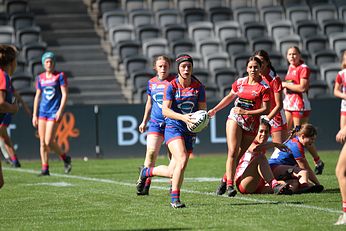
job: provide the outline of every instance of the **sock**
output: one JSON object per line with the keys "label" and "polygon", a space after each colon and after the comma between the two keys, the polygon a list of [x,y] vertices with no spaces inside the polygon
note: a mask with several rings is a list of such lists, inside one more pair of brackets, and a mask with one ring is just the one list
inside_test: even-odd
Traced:
{"label": "sock", "polygon": [[10,158],[13,162],[17,161],[17,158],[15,154],[12,158],[11,156]]}
{"label": "sock", "polygon": [[147,178],[145,183],[145,187],[149,187],[151,183],[151,178]]}
{"label": "sock", "polygon": [[233,180],[227,180],[227,184],[226,182],[227,186],[227,187],[232,186],[233,186]]}
{"label": "sock", "polygon": [[171,194],[171,202],[173,203],[177,201],[180,201],[180,190],[174,190],[176,191],[172,191]]}
{"label": "sock", "polygon": [[319,163],[320,159],[319,155],[318,157],[314,158],[314,163],[317,165]]}
{"label": "sock", "polygon": [[64,153],[59,156],[61,160],[66,160],[66,153]]}
{"label": "sock", "polygon": [[49,169],[49,165],[47,164],[42,164],[42,172],[48,171]]}
{"label": "sock", "polygon": [[144,170],[143,172],[142,170],[142,176],[145,177],[152,177],[153,176],[152,171],[153,173],[153,167],[148,167],[150,168],[145,167]]}
{"label": "sock", "polygon": [[269,183],[271,186],[273,188],[278,185],[278,183],[276,179],[274,177]]}
{"label": "sock", "polygon": [[225,173],[222,179],[222,182],[227,182],[227,178],[226,173]]}
{"label": "sock", "polygon": [[346,201],[343,201],[342,206],[343,212],[346,213]]}

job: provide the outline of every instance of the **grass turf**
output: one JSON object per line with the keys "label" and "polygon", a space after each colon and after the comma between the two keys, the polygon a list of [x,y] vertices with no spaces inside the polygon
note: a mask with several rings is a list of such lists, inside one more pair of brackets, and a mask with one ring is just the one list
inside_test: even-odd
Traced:
{"label": "grass turf", "polygon": [[[168,180],[153,180],[150,196],[137,196],[135,192],[135,182],[138,176],[138,166],[142,164],[144,158],[118,159],[101,159],[85,161],[78,159],[73,159],[73,169],[70,175],[63,174],[63,165],[61,161],[51,161],[50,165],[51,177],[37,177],[40,166],[39,161],[22,161],[22,169],[12,169],[2,162],[5,181],[5,186],[0,191],[0,230],[257,230],[345,230],[345,226],[337,227],[333,225],[341,212],[341,199],[335,174],[335,167],[338,156],[337,151],[319,153],[326,165],[324,173],[318,177],[325,188],[325,192],[318,194],[288,195],[242,195],[238,193],[236,197],[216,196],[214,192],[218,185],[218,179],[223,175],[226,155],[215,155],[201,156],[190,160],[185,175],[186,179],[182,188],[181,199],[187,205],[187,209],[172,209],[169,205]],[[162,164],[167,163],[167,159],[161,157],[157,163]],[[202,177],[209,179],[199,182],[194,179]]]}

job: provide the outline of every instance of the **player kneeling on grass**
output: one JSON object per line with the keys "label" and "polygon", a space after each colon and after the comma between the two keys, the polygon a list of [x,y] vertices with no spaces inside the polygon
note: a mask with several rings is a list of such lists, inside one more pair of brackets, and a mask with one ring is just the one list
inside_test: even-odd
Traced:
{"label": "player kneeling on grass", "polygon": [[279,150],[275,150],[272,155],[269,161],[270,166],[276,179],[283,179],[287,180],[291,179],[300,181],[297,187],[292,188],[293,193],[304,193],[313,192],[318,193],[323,191],[324,187],[320,183],[305,157],[305,148],[309,147],[315,142],[317,134],[317,129],[310,124],[303,124],[300,129],[291,135],[287,142],[285,142],[286,146],[291,150],[290,152]]}
{"label": "player kneeling on grass", "polygon": [[265,155],[267,149],[275,147],[280,150],[289,152],[289,149],[283,144],[278,143],[268,142],[267,141],[269,137],[270,129],[270,125],[265,122],[261,122],[257,135],[253,142],[245,153],[241,158],[238,164],[236,171],[235,177],[236,185],[239,191],[244,194],[250,194],[254,193],[263,194],[267,193],[284,194],[292,194],[288,184],[284,182],[279,182],[275,179],[271,170],[267,159]]}

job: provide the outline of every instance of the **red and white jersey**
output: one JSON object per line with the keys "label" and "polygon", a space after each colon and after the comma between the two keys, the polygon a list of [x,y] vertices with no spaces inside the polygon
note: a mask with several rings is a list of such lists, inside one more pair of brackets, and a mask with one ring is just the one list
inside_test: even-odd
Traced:
{"label": "red and white jersey", "polygon": [[[336,77],[336,78],[335,82],[341,85],[342,87],[341,89],[342,93],[346,93],[346,69],[342,69],[344,70],[339,71]],[[342,99],[341,104],[341,112],[346,112],[346,100]]]}
{"label": "red and white jersey", "polygon": [[243,174],[250,164],[253,159],[260,155],[265,155],[266,151],[267,150],[263,150],[259,152],[252,152],[248,150],[244,153],[244,154],[239,161],[238,165],[237,166],[235,176],[235,178],[236,182],[238,178],[242,177]]}
{"label": "red and white jersey", "polygon": [[[307,91],[303,93],[292,92],[292,91],[286,89],[285,96],[283,103],[284,105],[284,109],[290,111],[311,111],[311,107],[309,99],[308,101]],[[309,67],[305,64],[303,63],[297,66],[290,65],[286,76],[285,79],[286,82],[299,85],[302,78],[303,79],[307,79],[309,82],[310,71]]]}
{"label": "red and white jersey", "polygon": [[[270,86],[270,111],[271,111],[275,108],[276,104],[274,95],[277,93],[281,94],[283,90],[282,83],[282,82],[279,76],[277,75],[271,70],[268,74],[269,75],[262,75],[263,80]],[[278,128],[287,123],[286,117],[283,108],[270,120],[270,126],[274,128]]]}
{"label": "red and white jersey", "polygon": [[[261,108],[263,102],[270,100],[270,93],[269,86],[266,82],[262,80],[255,84],[248,84],[248,77],[243,77],[235,81],[232,85],[232,93],[237,95],[238,97],[235,102],[235,106],[240,107],[246,110],[255,110]],[[237,123],[239,119],[244,120],[243,126],[244,125],[250,129],[244,129],[247,130],[256,131],[259,125],[260,115],[243,115],[239,116],[235,115],[231,109],[229,117],[227,118],[235,120]],[[238,117],[240,118],[234,118]]]}

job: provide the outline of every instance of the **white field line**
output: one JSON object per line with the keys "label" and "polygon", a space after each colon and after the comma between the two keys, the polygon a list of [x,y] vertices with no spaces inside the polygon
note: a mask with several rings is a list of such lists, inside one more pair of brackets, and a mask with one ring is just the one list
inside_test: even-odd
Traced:
{"label": "white field line", "polygon": [[[342,212],[341,210],[337,210],[328,208],[324,208],[316,206],[312,206],[308,205],[291,203],[287,202],[283,202],[251,198],[241,195],[231,198],[233,199],[245,201],[249,201],[257,203],[270,204],[274,204],[281,205],[289,207],[296,207],[305,209],[309,209],[316,210],[324,212],[341,214]],[[105,183],[131,187],[135,188],[135,183],[129,183],[107,179],[88,177],[73,175],[59,174],[55,173],[51,173],[51,176],[59,177],[63,178],[76,179],[86,181],[91,181],[101,183]],[[35,170],[27,169],[10,168],[4,167],[3,170],[20,172],[34,174],[39,174],[40,172]],[[181,189],[182,192],[201,195],[205,195],[217,197],[220,197],[213,192],[203,192],[191,190]],[[162,190],[167,190],[170,188],[166,187],[154,186],[152,184],[151,188]],[[222,197],[228,197],[224,194]]]}

